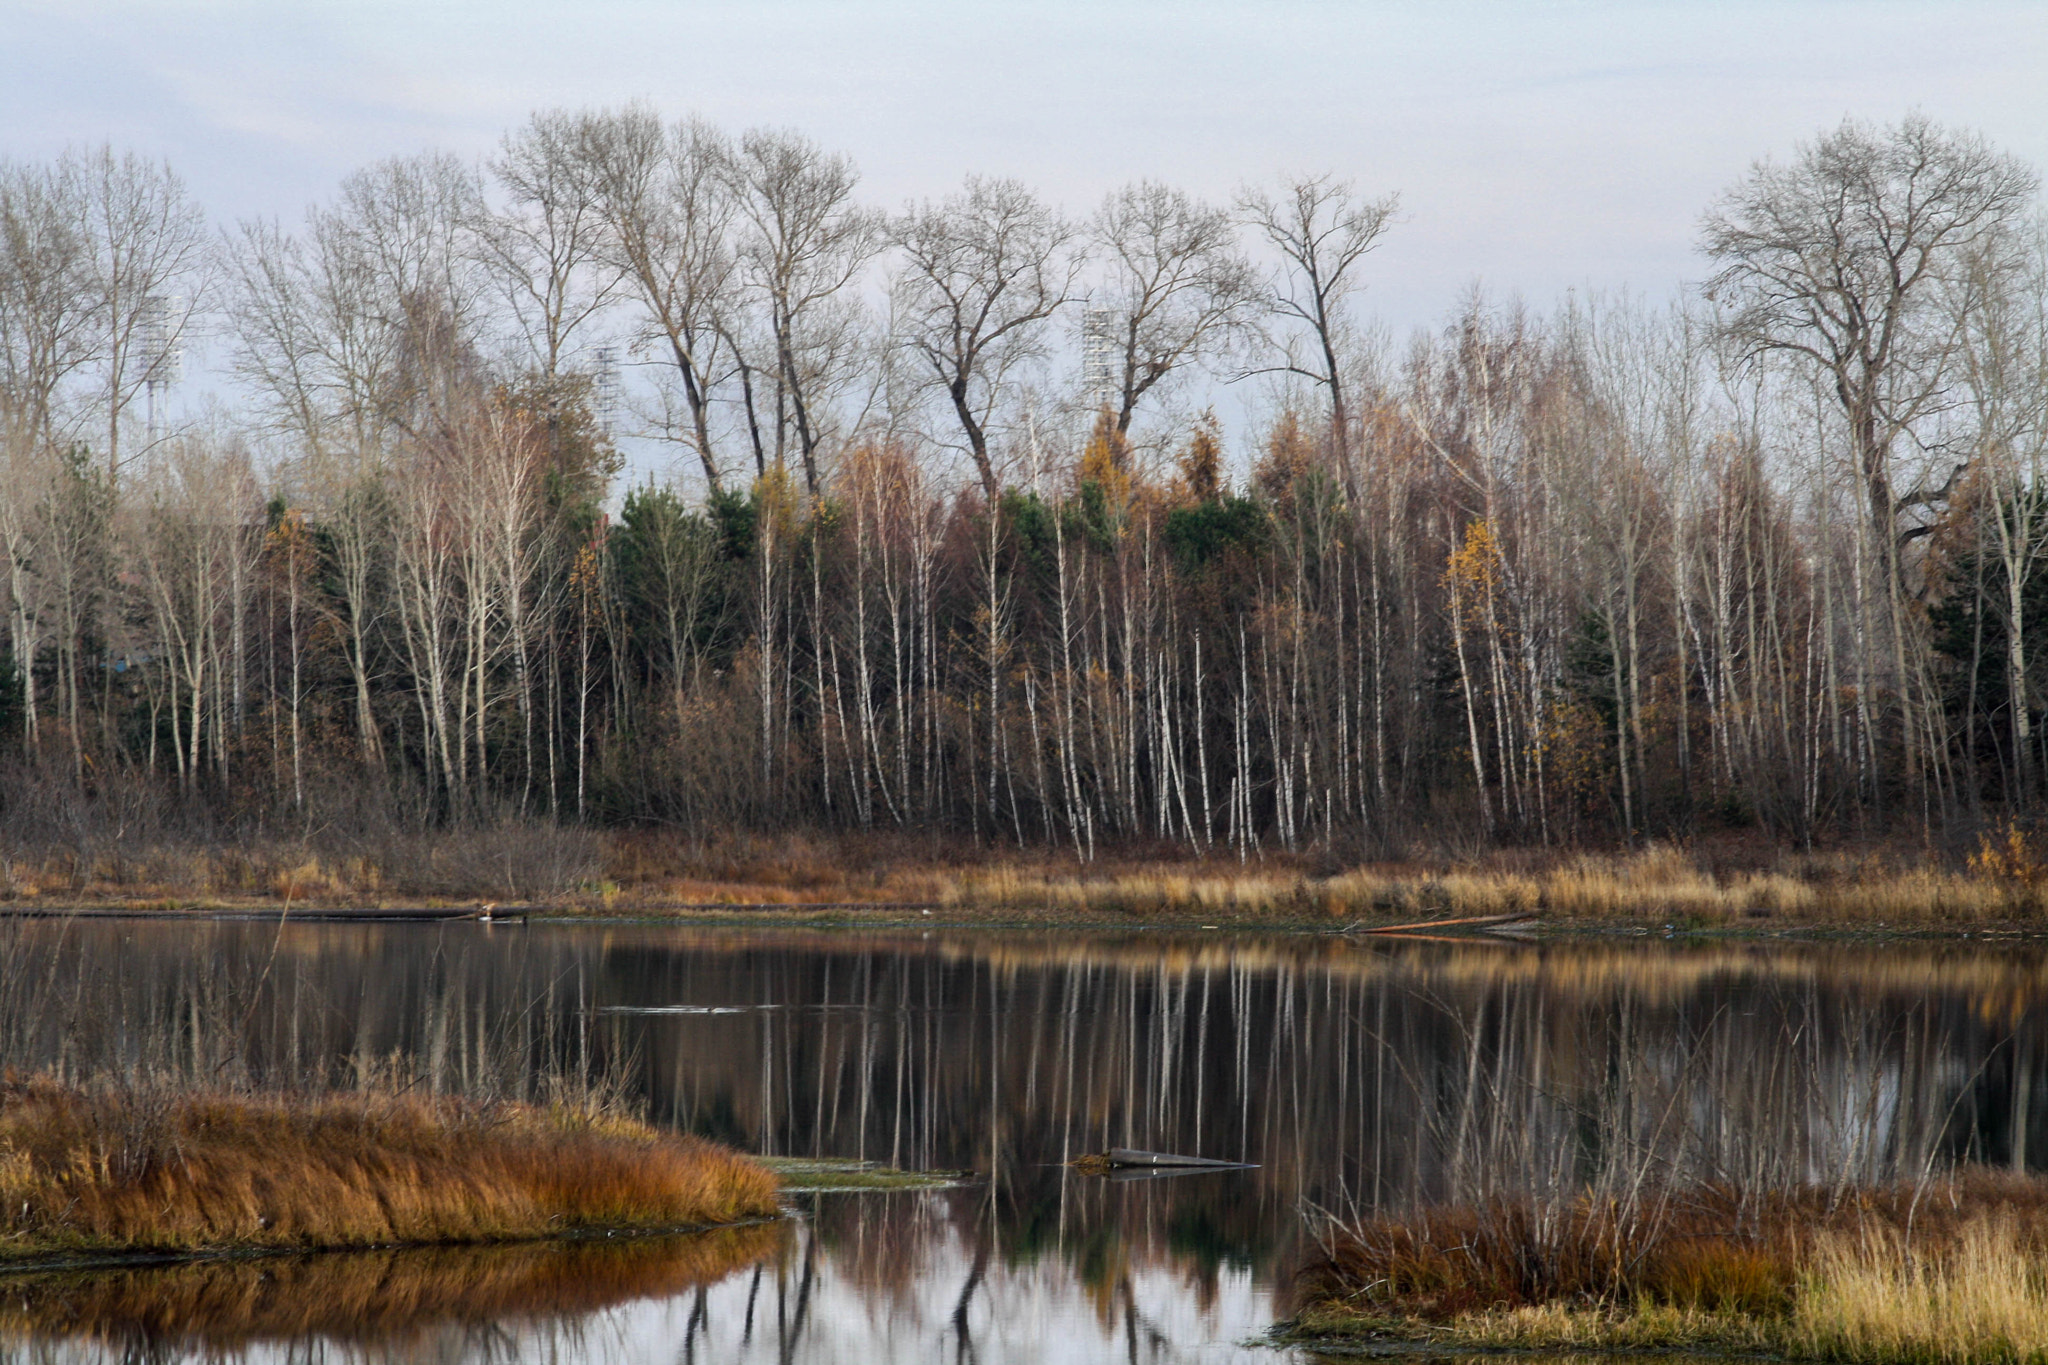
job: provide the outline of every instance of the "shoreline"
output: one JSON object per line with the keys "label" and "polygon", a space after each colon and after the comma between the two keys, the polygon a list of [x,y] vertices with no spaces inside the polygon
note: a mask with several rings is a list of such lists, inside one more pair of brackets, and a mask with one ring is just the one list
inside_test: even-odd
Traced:
{"label": "shoreline", "polygon": [[720,847],[686,847],[627,832],[596,836],[604,857],[577,880],[521,886],[472,875],[428,886],[360,863],[334,864],[309,855],[287,877],[233,872],[224,853],[194,851],[190,877],[144,875],[141,868],[47,876],[18,862],[0,865],[0,920],[51,917],[195,917],[374,922],[487,920],[1029,927],[1409,932],[1464,937],[1521,930],[1536,936],[1629,933],[1730,936],[2048,933],[2048,846],[2022,857],[1988,843],[1967,858],[1894,841],[1805,852],[1752,842],[1703,841],[1594,852],[1539,848],[1351,862],[1316,853],[1181,858],[1156,850],[1113,851],[1086,863],[1048,850],[914,848],[901,839],[788,837]]}
{"label": "shoreline", "polygon": [[719,902],[601,908],[544,904],[502,906],[487,918],[473,906],[325,904],[316,906],[205,899],[175,902],[111,899],[63,903],[0,902],[0,923],[56,920],[342,924],[475,924],[485,928],[597,925],[707,929],[793,928],[853,932],[882,931],[1277,934],[1394,942],[1449,941],[1506,945],[1569,942],[2017,942],[2048,941],[2048,919],[1956,922],[1818,919],[1727,923],[1681,923],[1649,906],[1639,915],[1566,919],[1537,912],[1507,925],[1440,925],[1360,918],[1337,924],[1327,917],[1268,913],[1217,916],[1158,909],[1109,914],[1007,905]]}

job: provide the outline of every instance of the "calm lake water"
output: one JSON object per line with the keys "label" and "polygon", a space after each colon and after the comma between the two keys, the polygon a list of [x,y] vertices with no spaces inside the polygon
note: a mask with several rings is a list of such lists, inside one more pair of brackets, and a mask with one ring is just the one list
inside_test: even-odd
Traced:
{"label": "calm lake water", "polygon": [[[9,1360],[1273,1362],[1300,1358],[1261,1344],[1318,1210],[1378,1210],[1606,1180],[1882,1181],[1967,1160],[2030,1168],[2048,1160],[2043,1028],[2048,956],[2036,944],[1688,945],[1651,941],[1537,944],[1192,933],[820,932],[568,925],[91,922],[5,928],[10,1021],[0,1062],[83,1074],[135,1069],[281,1085],[403,1079],[440,1092],[538,1096],[540,1075],[568,1073],[624,1086],[654,1120],[768,1155],[841,1158],[967,1173],[960,1185],[918,1193],[799,1195],[795,1221],[711,1237],[294,1258],[0,1279],[0,1355]],[[1074,1175],[1063,1162],[1116,1145],[1259,1163],[1253,1170],[1125,1180]]]}

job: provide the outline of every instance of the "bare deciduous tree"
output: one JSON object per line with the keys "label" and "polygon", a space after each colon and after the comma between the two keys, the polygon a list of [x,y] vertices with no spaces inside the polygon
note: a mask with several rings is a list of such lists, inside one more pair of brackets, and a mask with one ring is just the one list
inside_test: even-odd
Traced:
{"label": "bare deciduous tree", "polygon": [[446,155],[390,160],[346,178],[335,205],[311,209],[303,239],[272,223],[242,223],[231,243],[229,321],[235,340],[233,367],[265,398],[273,420],[318,453],[370,459],[390,438],[433,418],[448,397],[438,390],[449,378],[421,365],[425,356],[450,354],[451,337],[472,349],[486,283],[479,264],[480,185],[470,168]]}
{"label": "bare deciduous tree", "polygon": [[37,571],[51,534],[47,519],[47,491],[55,478],[55,458],[25,423],[0,423],[0,554],[8,637],[11,662],[20,679],[24,736],[32,751],[40,745],[39,707],[35,662],[40,651],[49,604],[45,574]]}
{"label": "bare deciduous tree", "polygon": [[1956,332],[1939,299],[1972,250],[1997,234],[2029,203],[2039,181],[2031,170],[1969,133],[1950,132],[1917,113],[1883,130],[1852,120],[1802,150],[1790,164],[1759,163],[1704,216],[1703,249],[1718,268],[1706,285],[1709,296],[1726,307],[1725,332],[1746,354],[1786,353],[1822,371],[1848,427],[1872,529],[1884,566],[1895,567],[1899,504],[1891,465],[1897,439],[1941,397]]}
{"label": "bare deciduous tree", "polygon": [[817,450],[823,434],[820,395],[844,378],[841,372],[855,349],[846,343],[863,311],[849,290],[883,245],[883,218],[851,199],[859,175],[849,157],[825,151],[797,133],[758,128],[743,134],[729,162],[735,198],[747,228],[738,248],[748,282],[765,303],[775,355],[776,389],[776,448],[780,458],[786,425],[794,425],[808,492],[815,497],[821,489]]}
{"label": "bare deciduous tree", "polygon": [[665,350],[683,394],[689,441],[697,454],[707,486],[715,492],[721,483],[711,432],[711,386],[733,285],[734,260],[726,235],[733,209],[725,171],[729,158],[724,135],[706,123],[689,119],[667,128],[650,108],[637,104],[618,111],[583,114],[579,140],[584,167],[607,227],[608,258],[632,281],[644,314],[644,340]]}
{"label": "bare deciduous tree", "polygon": [[503,210],[485,215],[479,240],[493,277],[508,306],[517,337],[524,342],[543,381],[552,384],[561,373],[564,356],[574,334],[614,299],[623,281],[619,262],[601,258],[604,225],[594,182],[582,158],[582,123],[576,115],[557,110],[534,113],[524,127],[506,136],[489,170],[508,201]]}
{"label": "bare deciduous tree", "polygon": [[84,274],[96,326],[95,402],[106,438],[105,460],[110,482],[120,471],[123,416],[144,387],[160,378],[203,301],[211,262],[204,216],[187,195],[182,180],[166,166],[104,146],[78,159],[78,180],[83,187],[89,247]]}
{"label": "bare deciduous tree", "polygon": [[88,283],[91,255],[84,186],[76,164],[67,158],[48,166],[0,162],[0,418],[35,442],[50,443],[57,439],[60,387],[92,357],[94,312]]}
{"label": "bare deciduous tree", "polygon": [[[1872,677],[1897,709],[1898,730],[1882,747],[1900,753],[1904,777],[1922,794],[1936,745],[1930,723],[1935,703],[1905,595],[1901,546],[1930,527],[1925,518],[1901,533],[1901,513],[1945,502],[1960,467],[1937,489],[1925,483],[1901,494],[1893,475],[1898,443],[1948,402],[1946,386],[1958,337],[1953,312],[1942,304],[1969,255],[1998,236],[2030,200],[2038,182],[2031,171],[1970,134],[1948,132],[1918,113],[1883,130],[1851,120],[1805,149],[1789,165],[1759,164],[1705,215],[1702,247],[1719,268],[1707,283],[1708,297],[1725,308],[1724,336],[1743,357],[1788,356],[1833,400],[1857,480],[1867,544],[1858,554],[1855,589],[1860,668],[1890,653],[1886,672]],[[1874,579],[1866,589],[1862,565],[1867,561]],[[1871,705],[1868,686],[1858,704]]]}
{"label": "bare deciduous tree", "polygon": [[1113,375],[1116,430],[1127,434],[1137,403],[1173,372],[1211,358],[1235,341],[1248,322],[1259,288],[1257,278],[1236,244],[1235,226],[1227,212],[1204,204],[1179,189],[1143,180],[1110,193],[1090,224],[1092,241],[1107,270],[1104,285],[1091,296],[1091,306],[1109,309],[1115,329],[1117,374]]}
{"label": "bare deciduous tree", "polygon": [[1071,226],[1020,183],[1012,180],[969,177],[963,193],[910,209],[892,225],[892,236],[904,258],[893,289],[898,335],[949,400],[985,494],[993,498],[1000,484],[989,450],[989,426],[1013,370],[1042,352],[1046,322],[1070,299],[1082,261]]}
{"label": "bare deciduous tree", "polygon": [[1304,359],[1287,345],[1288,360],[1277,369],[1309,380],[1327,391],[1330,402],[1332,438],[1341,454],[1348,454],[1350,417],[1345,401],[1342,350],[1347,335],[1343,301],[1359,286],[1354,273],[1359,261],[1377,245],[1399,207],[1397,194],[1374,199],[1357,196],[1351,184],[1326,174],[1283,181],[1278,195],[1250,187],[1239,196],[1238,210],[1284,259],[1273,287],[1271,307],[1278,319],[1306,327],[1314,354]]}

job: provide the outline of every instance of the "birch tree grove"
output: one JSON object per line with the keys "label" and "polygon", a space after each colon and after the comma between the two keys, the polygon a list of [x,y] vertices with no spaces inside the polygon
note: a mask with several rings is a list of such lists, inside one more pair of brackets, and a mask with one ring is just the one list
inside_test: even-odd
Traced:
{"label": "birch tree grove", "polygon": [[[1093,859],[1114,848],[1342,858],[1500,845],[1604,845],[1739,829],[1798,843],[1855,835],[1958,839],[2048,806],[2048,256],[2033,172],[1974,137],[1913,116],[1890,128],[1850,123],[1738,179],[1702,218],[1702,286],[1670,299],[1576,299],[1550,312],[1469,295],[1440,326],[1390,344],[1361,310],[1397,200],[1325,174],[1242,191],[1229,211],[1155,181],[1131,184],[1076,221],[1017,181],[969,177],[958,194],[890,214],[862,202],[853,161],[786,129],[725,130],[640,107],[539,112],[479,167],[432,153],[361,170],[299,220],[209,229],[171,170],[107,149],[0,168],[0,831],[32,808],[106,812],[151,791],[214,828],[346,826],[370,809],[420,830],[503,819],[671,828],[699,838],[781,831],[915,831]],[[204,344],[223,394],[200,421],[160,405],[176,348]]]}

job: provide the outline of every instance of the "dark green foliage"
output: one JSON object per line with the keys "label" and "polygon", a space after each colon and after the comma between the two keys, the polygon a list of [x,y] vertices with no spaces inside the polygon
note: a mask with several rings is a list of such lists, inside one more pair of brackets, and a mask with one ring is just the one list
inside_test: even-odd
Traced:
{"label": "dark green foliage", "polygon": [[[605,542],[641,675],[650,679],[656,671],[705,652],[720,643],[735,607],[731,555],[721,557],[721,548],[730,545],[730,520],[723,527],[704,513],[690,510],[671,489],[650,484],[627,492],[618,525]],[[753,510],[750,502],[745,511],[747,534],[751,535]]]}
{"label": "dark green foliage", "polygon": [[1597,611],[1587,611],[1580,614],[1577,628],[1566,643],[1566,678],[1575,696],[1594,708],[1605,727],[1611,729],[1615,723],[1619,700],[1616,695],[1615,653],[1606,618]]}
{"label": "dark green foliage", "polygon": [[1272,524],[1264,507],[1251,499],[1227,496],[1172,511],[1167,517],[1164,534],[1168,546],[1182,570],[1194,574],[1234,551],[1250,559],[1266,552],[1272,541]]}
{"label": "dark green foliage", "polygon": [[1080,483],[1076,500],[1069,504],[1074,521],[1093,549],[1100,553],[1112,553],[1123,519],[1122,513],[1111,505],[1109,493],[1101,483],[1088,478]]}
{"label": "dark green foliage", "polygon": [[12,652],[0,651],[0,742],[18,739],[24,733],[26,716],[26,681]]}
{"label": "dark green foliage", "polygon": [[727,560],[738,561],[751,558],[758,535],[759,508],[756,499],[750,494],[728,488],[712,491],[705,510],[718,531],[721,556]]}
{"label": "dark green foliage", "polygon": [[[1059,538],[1077,539],[1078,527],[1070,509],[1050,504],[1035,491],[1013,491],[1004,493],[998,505],[1004,529],[1008,532],[1018,567],[1034,592],[1042,598],[1057,590]],[[1069,553],[1077,548],[1070,543]]]}

